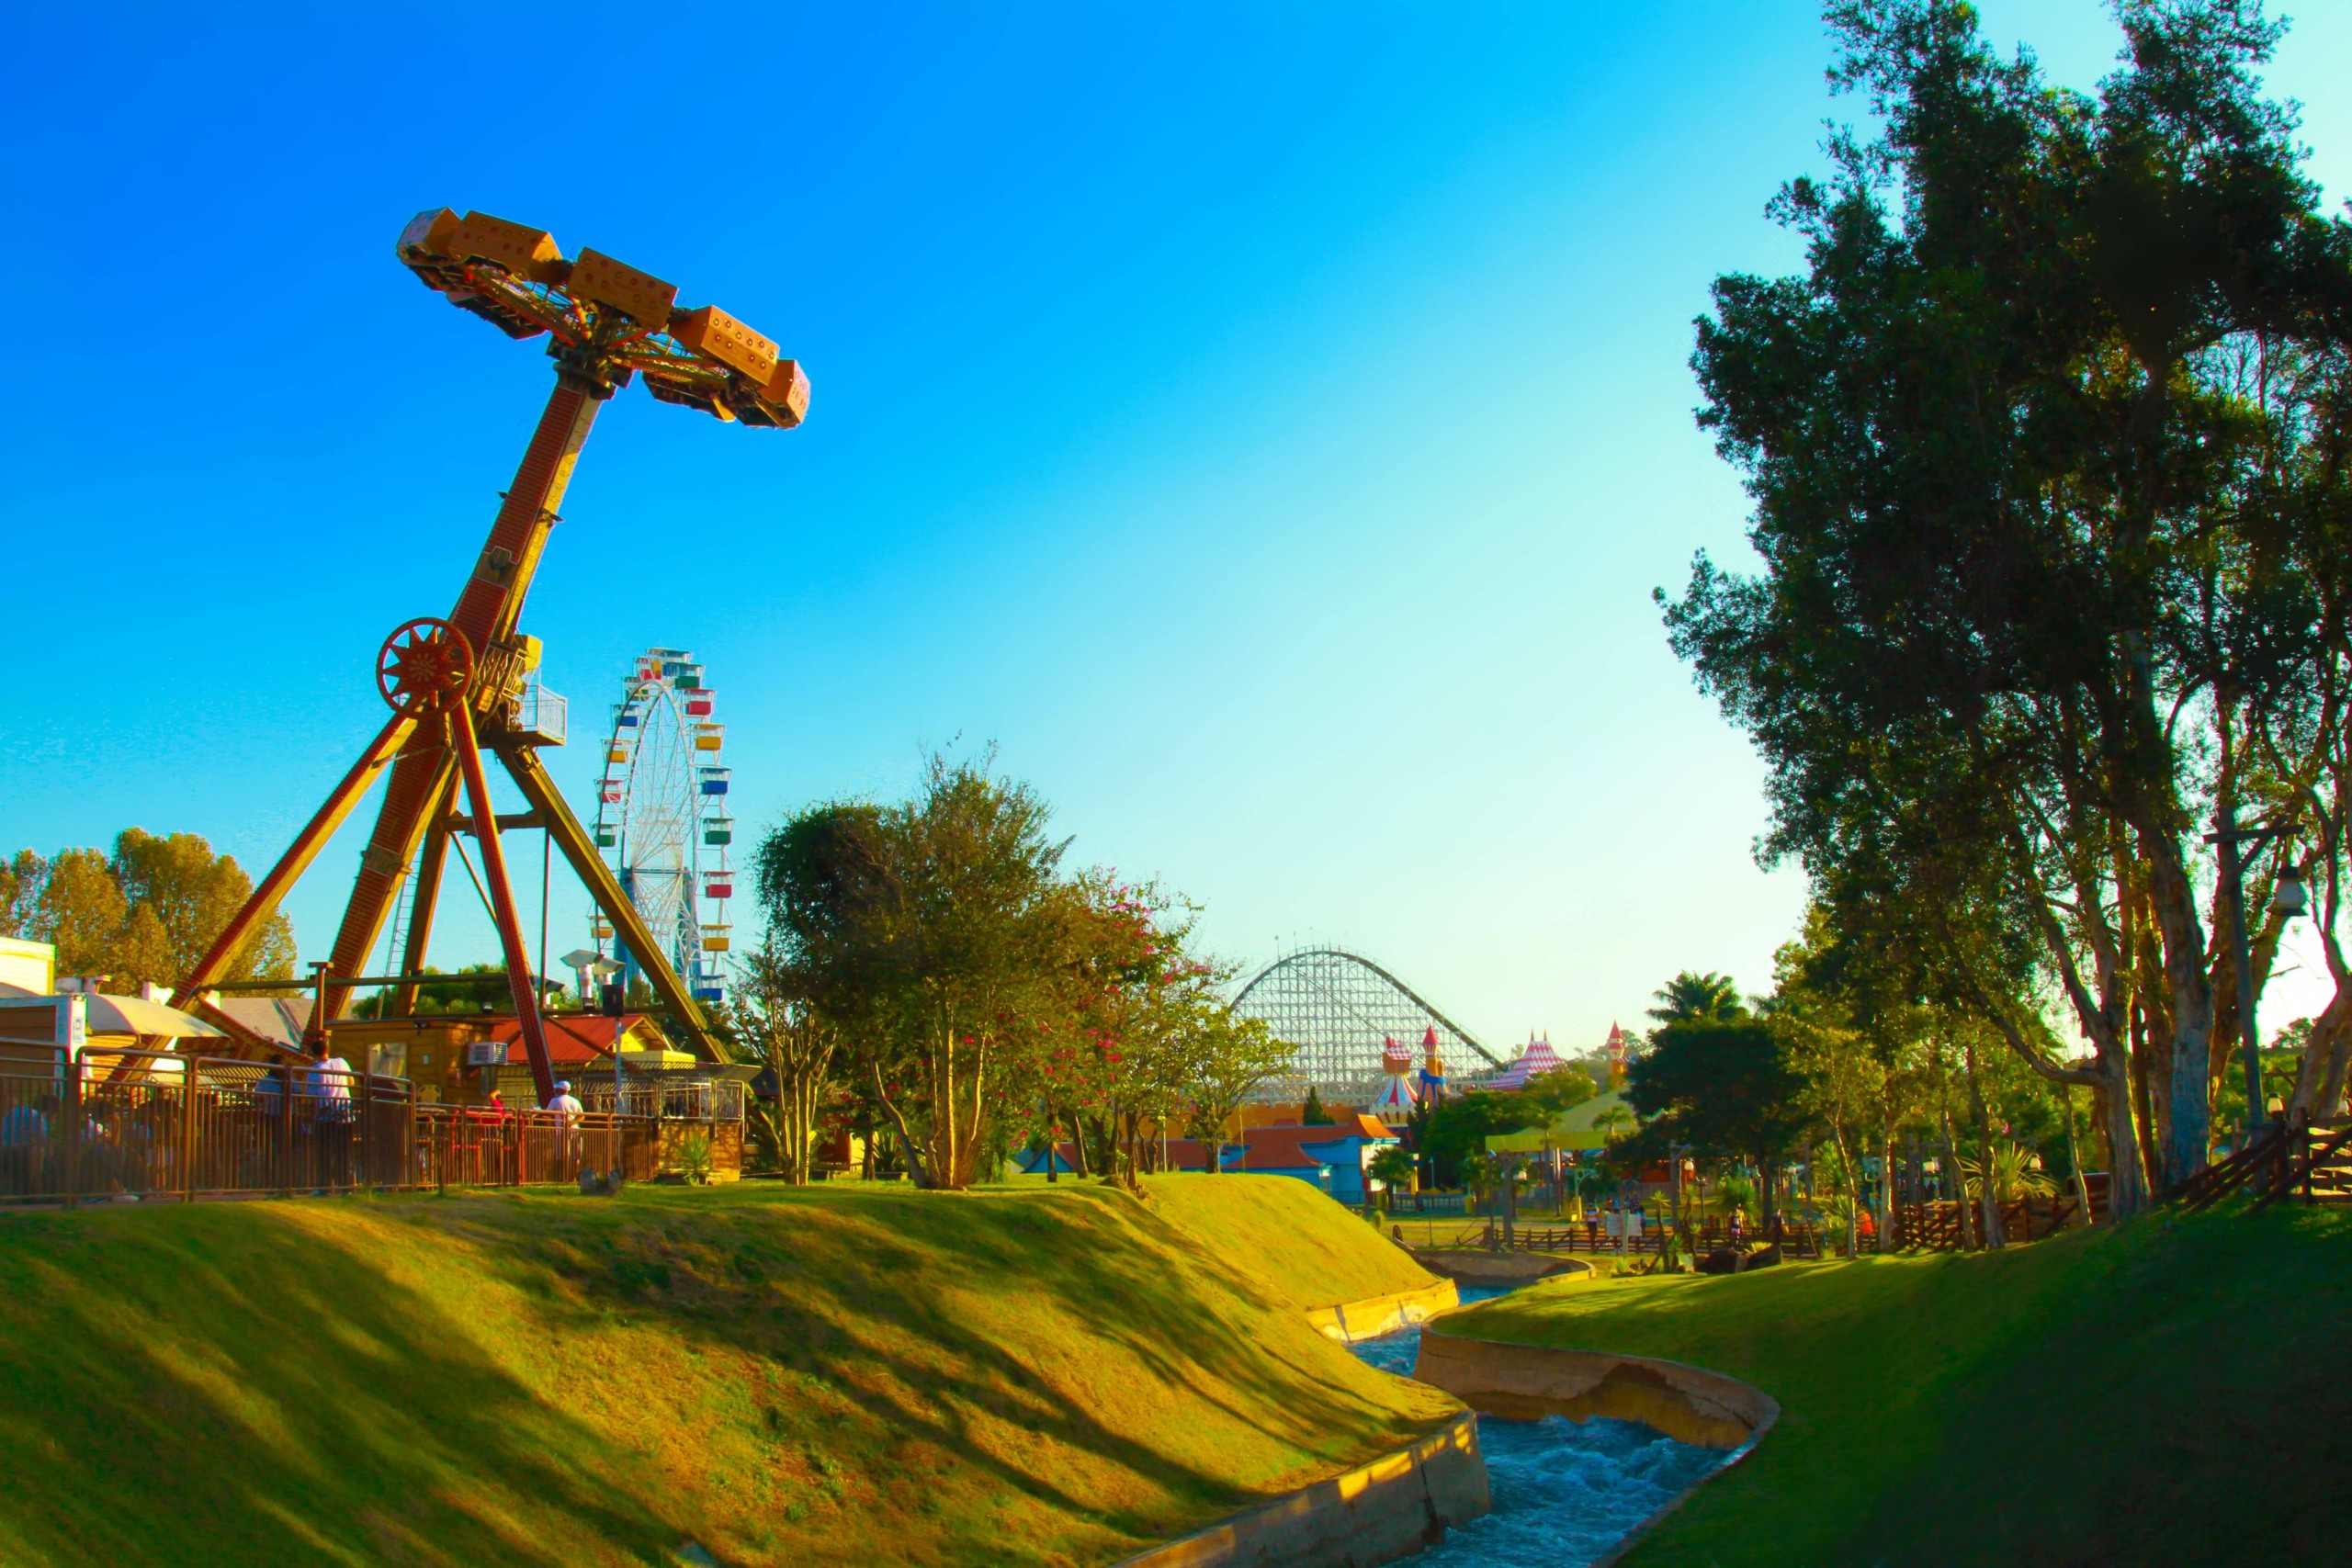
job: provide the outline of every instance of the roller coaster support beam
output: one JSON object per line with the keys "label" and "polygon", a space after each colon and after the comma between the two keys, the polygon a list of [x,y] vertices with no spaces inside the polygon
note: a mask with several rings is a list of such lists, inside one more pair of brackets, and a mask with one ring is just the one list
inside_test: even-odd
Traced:
{"label": "roller coaster support beam", "polygon": [[497,752],[524,795],[538,812],[553,841],[628,948],[670,1013],[692,1037],[697,1055],[708,1060],[725,1060],[710,1032],[707,1014],[686,989],[649,928],[532,750],[523,747],[499,747]]}
{"label": "roller coaster support beam", "polygon": [[412,714],[395,713],[288,847],[174,994],[172,1005],[184,1008],[212,984],[228,976],[243,953],[277,908],[287,891],[298,881],[377,778],[412,736],[418,721]]}

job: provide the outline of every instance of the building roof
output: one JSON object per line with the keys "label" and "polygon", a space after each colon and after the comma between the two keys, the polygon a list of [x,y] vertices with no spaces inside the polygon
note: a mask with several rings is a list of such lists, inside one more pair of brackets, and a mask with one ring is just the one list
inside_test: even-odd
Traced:
{"label": "building roof", "polygon": [[281,997],[259,996],[223,996],[208,999],[208,1005],[250,1032],[284,1048],[301,1049],[314,1003],[309,995]]}
{"label": "building roof", "polygon": [[1207,1169],[1208,1145],[1203,1139],[1170,1139],[1165,1145],[1169,1168],[1175,1170],[1204,1170]]}
{"label": "building roof", "polygon": [[1523,1087],[1529,1079],[1541,1074],[1558,1070],[1567,1065],[1558,1058],[1547,1037],[1532,1039],[1518,1057],[1486,1086],[1493,1090],[1511,1090]]}
{"label": "building roof", "polygon": [[[611,1058],[616,1039],[639,1034],[639,1040],[621,1047],[631,1050],[659,1047],[667,1043],[648,1013],[637,1012],[616,1016],[593,1015],[549,1017],[543,1020],[550,1063],[556,1066],[589,1066]],[[520,1043],[520,1026],[518,1019],[507,1015],[494,1021],[488,1038],[513,1045]]]}
{"label": "building roof", "polygon": [[1278,1126],[1246,1130],[1243,1136],[1247,1150],[1243,1169],[1252,1171],[1312,1168],[1329,1163],[1305,1152],[1304,1145],[1331,1145],[1346,1134],[1343,1130],[1330,1127]]}
{"label": "building roof", "polygon": [[1373,1117],[1357,1112],[1330,1125],[1263,1127],[1245,1130],[1243,1139],[1248,1149],[1245,1170],[1299,1169],[1330,1163],[1339,1145],[1350,1139],[1385,1143],[1396,1141],[1396,1135]]}

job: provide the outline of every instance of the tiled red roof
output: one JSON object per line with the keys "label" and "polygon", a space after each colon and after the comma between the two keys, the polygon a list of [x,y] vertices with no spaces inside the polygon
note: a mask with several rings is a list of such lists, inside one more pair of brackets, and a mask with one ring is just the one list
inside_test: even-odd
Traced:
{"label": "tiled red roof", "polygon": [[1242,1136],[1248,1151],[1245,1170],[1300,1169],[1325,1163],[1306,1153],[1306,1149],[1352,1137],[1369,1140],[1394,1141],[1397,1137],[1375,1119],[1360,1113],[1331,1125],[1289,1125],[1246,1129]]}
{"label": "tiled red roof", "polygon": [[1244,1169],[1256,1171],[1308,1168],[1325,1163],[1305,1153],[1302,1145],[1328,1145],[1350,1134],[1350,1129],[1329,1126],[1281,1126],[1248,1129],[1243,1135],[1247,1150]]}
{"label": "tiled red roof", "polygon": [[[610,1060],[615,1041],[648,1020],[644,1013],[627,1013],[617,1017],[594,1015],[543,1019],[551,1065],[558,1066],[586,1066]],[[491,1038],[513,1045],[520,1042],[520,1021],[509,1016],[497,1021],[491,1030]]]}
{"label": "tiled red roof", "polygon": [[1207,1145],[1201,1139],[1170,1139],[1165,1146],[1168,1158],[1168,1168],[1174,1170],[1205,1170],[1207,1167]]}

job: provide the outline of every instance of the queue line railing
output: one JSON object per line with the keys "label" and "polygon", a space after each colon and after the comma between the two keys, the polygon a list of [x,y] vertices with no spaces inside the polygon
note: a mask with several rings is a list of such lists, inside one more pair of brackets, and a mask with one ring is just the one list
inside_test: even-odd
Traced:
{"label": "queue line railing", "polygon": [[[277,1065],[118,1048],[67,1049],[0,1042],[0,1203],[175,1200],[575,1181],[583,1169],[650,1180],[662,1166],[665,1134],[675,1143],[677,1122],[605,1111],[571,1114],[421,1101],[410,1081],[311,1065]],[[733,1129],[712,1124],[718,1144]]]}

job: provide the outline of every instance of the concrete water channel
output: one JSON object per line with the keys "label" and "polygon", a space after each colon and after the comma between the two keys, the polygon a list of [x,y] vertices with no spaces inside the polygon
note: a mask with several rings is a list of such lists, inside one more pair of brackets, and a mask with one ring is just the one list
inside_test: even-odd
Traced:
{"label": "concrete water channel", "polygon": [[[1646,1519],[1736,1455],[1676,1440],[1640,1422],[1595,1416],[1579,1423],[1557,1415],[1521,1421],[1481,1414],[1477,1427],[1494,1503],[1491,1513],[1450,1532],[1443,1542],[1410,1559],[1416,1568],[1579,1568],[1604,1559]],[[1422,1328],[1417,1325],[1350,1346],[1369,1365],[1409,1377],[1420,1348]],[[1506,1289],[1464,1285],[1459,1293],[1464,1304],[1507,1294]]]}

